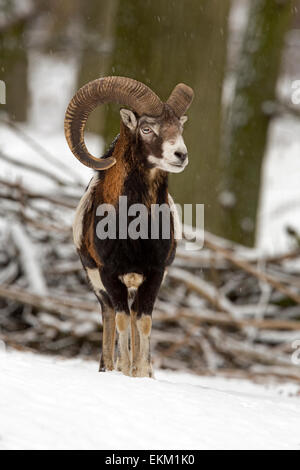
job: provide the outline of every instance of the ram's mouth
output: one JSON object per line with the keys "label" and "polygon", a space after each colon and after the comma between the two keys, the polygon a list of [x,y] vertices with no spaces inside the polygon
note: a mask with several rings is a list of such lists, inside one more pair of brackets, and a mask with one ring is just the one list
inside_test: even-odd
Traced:
{"label": "ram's mouth", "polygon": [[184,169],[188,164],[188,159],[185,160],[185,161],[181,163],[179,161],[178,163],[176,162],[172,163],[171,165],[175,167],[182,168]]}
{"label": "ram's mouth", "polygon": [[181,163],[172,163],[172,166],[183,168],[185,165]]}

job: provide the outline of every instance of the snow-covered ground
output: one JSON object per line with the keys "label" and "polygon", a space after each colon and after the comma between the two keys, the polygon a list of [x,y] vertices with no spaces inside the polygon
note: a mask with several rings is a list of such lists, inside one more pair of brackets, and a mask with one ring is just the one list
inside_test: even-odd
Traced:
{"label": "snow-covered ground", "polygon": [[0,450],[11,449],[246,449],[300,449],[300,404],[299,387],[293,385],[282,387],[267,388],[244,381],[198,377],[193,375],[158,371],[155,379],[125,377],[117,372],[97,373],[97,363],[78,360],[64,360],[17,352],[1,353],[0,358]]}

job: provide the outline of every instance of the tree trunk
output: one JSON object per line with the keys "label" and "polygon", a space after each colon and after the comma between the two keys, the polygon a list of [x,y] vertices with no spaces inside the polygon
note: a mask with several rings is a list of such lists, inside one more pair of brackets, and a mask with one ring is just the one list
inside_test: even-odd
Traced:
{"label": "tree trunk", "polygon": [[[83,32],[82,37],[82,47],[81,56],[78,79],[78,87],[82,86],[86,83],[99,77],[107,75],[112,52],[114,24],[116,8],[118,4],[118,0],[102,0],[92,1],[80,0],[80,16],[82,23]],[[98,107],[91,115],[88,121],[87,128],[90,132],[100,133],[102,129],[103,111],[102,107]]]}
{"label": "tree trunk", "polygon": [[28,96],[27,73],[28,66],[27,51],[25,47],[24,40],[25,29],[27,25],[25,20],[16,23],[9,29],[0,34],[1,66],[1,73],[0,78],[5,82],[6,88],[6,103],[5,108],[10,119],[14,121],[21,122],[26,121],[27,116]]}
{"label": "tree trunk", "polygon": [[[178,203],[206,203],[206,227],[213,231],[215,225],[215,209],[217,205],[217,189],[219,180],[218,165],[220,146],[221,106],[222,89],[227,48],[227,24],[230,0],[187,0],[183,1],[165,0],[161,1],[155,0],[132,0],[119,2],[116,18],[115,45],[110,70],[110,74],[127,76],[142,81],[151,87],[163,100],[167,99],[174,86],[180,82],[184,82],[195,89],[195,99],[188,113],[189,117],[184,134],[191,162],[183,174],[171,176],[171,192]],[[118,132],[120,119],[117,106],[108,106],[105,116],[104,133],[107,146]]]}
{"label": "tree trunk", "polygon": [[267,0],[251,0],[248,21],[239,59],[236,68],[236,83],[235,92],[228,118],[228,123],[225,130],[225,150],[223,166],[223,185],[219,200],[222,207],[222,214],[219,232],[224,236],[239,243],[252,246],[255,241],[256,218],[258,206],[262,163],[267,141],[267,133],[270,120],[268,106],[275,98],[275,90],[278,77],[285,34],[289,26],[292,12],[293,0],[277,0],[271,2]]}

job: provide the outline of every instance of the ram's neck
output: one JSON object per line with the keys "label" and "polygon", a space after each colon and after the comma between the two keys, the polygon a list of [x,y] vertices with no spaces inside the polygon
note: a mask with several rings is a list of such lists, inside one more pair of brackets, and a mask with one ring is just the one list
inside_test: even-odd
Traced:
{"label": "ram's neck", "polygon": [[129,172],[124,183],[123,194],[127,195],[129,204],[138,203],[145,204],[149,209],[152,204],[161,204],[167,202],[168,194],[168,179],[167,174],[159,170],[154,171],[140,166],[136,166]]}
{"label": "ram's neck", "polygon": [[122,125],[120,135],[115,144],[111,155],[116,159],[116,164],[105,172],[105,174],[100,174],[102,199],[104,203],[117,205],[120,196],[126,195],[128,199],[128,204],[141,203],[149,207],[153,204],[161,204],[167,202],[168,198],[168,177],[167,173],[160,170],[147,168],[143,163],[144,160],[137,145],[131,140],[130,135]]}

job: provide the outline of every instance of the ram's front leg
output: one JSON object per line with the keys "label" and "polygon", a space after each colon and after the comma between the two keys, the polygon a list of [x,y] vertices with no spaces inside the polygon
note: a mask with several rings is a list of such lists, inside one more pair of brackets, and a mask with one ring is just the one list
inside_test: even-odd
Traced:
{"label": "ram's front leg", "polygon": [[137,328],[137,311],[131,308],[131,313],[130,311],[131,317],[131,370],[130,375],[132,375],[132,371],[136,369],[139,358],[140,350],[140,336],[139,332]]}
{"label": "ram's front leg", "polygon": [[[163,272],[157,271],[152,271],[146,278],[142,285],[138,289],[135,300],[132,307],[132,311],[137,312],[132,318],[135,323],[135,328],[139,338],[139,347],[133,356],[131,371],[131,375],[137,377],[153,377],[153,371],[151,361],[150,344],[150,340],[152,325],[152,313],[154,305],[163,277]],[[131,338],[132,345],[135,338]]]}
{"label": "ram's front leg", "polygon": [[114,360],[115,338],[115,313],[112,306],[111,302],[106,292],[102,290],[99,295],[97,295],[101,305],[102,311],[103,336],[102,343],[102,354],[101,354],[99,370],[101,372],[114,370]]}
{"label": "ram's front leg", "polygon": [[116,369],[122,372],[126,375],[130,375],[130,370],[131,364],[129,352],[129,342],[130,320],[130,314],[128,306],[128,292],[126,286],[117,278],[108,274],[104,271],[102,271],[101,276],[103,283],[112,302],[116,315],[115,319],[116,323],[116,327],[118,334],[118,350],[116,364]]}

